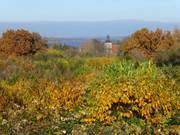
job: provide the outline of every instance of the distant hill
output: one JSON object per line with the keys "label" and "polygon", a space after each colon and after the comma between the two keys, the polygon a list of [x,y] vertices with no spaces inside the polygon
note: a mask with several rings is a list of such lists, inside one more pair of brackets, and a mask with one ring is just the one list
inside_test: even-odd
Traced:
{"label": "distant hill", "polygon": [[[51,46],[55,44],[63,44],[73,46],[78,46],[82,44],[86,41],[93,38],[94,37],[80,38],[61,38],[53,37],[50,37],[46,38],[48,42],[49,46]],[[111,41],[116,42],[121,40],[125,37],[111,37]],[[106,36],[104,37],[97,37],[95,38],[102,42],[105,42],[106,38]]]}
{"label": "distant hill", "polygon": [[54,37],[73,38],[85,38],[102,37],[106,37],[107,33],[108,34],[112,37],[119,36],[127,36],[133,32],[141,28],[146,27],[150,29],[162,28],[166,30],[170,30],[176,27],[180,27],[180,23],[176,23],[172,22],[171,23],[161,22],[138,21],[132,20],[122,20],[118,21],[108,21],[88,22],[84,21],[84,22],[79,21],[73,22],[36,22],[20,23],[22,22],[16,23],[0,22],[0,33],[7,30],[7,29],[11,29],[24,28],[33,31],[41,33],[43,36],[48,37]]}

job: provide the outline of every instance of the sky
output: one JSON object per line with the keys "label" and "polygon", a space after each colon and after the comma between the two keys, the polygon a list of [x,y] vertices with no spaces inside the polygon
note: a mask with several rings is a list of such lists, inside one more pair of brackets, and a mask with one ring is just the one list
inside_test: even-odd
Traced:
{"label": "sky", "polygon": [[101,21],[122,20],[139,20],[150,21],[173,22],[180,22],[180,0],[0,0],[0,22],[23,22],[46,21]]}

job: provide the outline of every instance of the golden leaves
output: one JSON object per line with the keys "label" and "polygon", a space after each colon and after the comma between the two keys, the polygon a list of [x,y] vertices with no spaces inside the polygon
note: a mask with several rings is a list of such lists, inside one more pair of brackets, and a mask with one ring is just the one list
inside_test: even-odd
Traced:
{"label": "golden leaves", "polygon": [[[93,100],[95,100],[93,106],[90,107],[90,113],[93,117],[94,118],[103,122],[109,122],[113,119],[117,119],[119,116],[129,118],[133,118],[131,117],[136,116],[140,117],[148,122],[156,124],[167,119],[173,115],[174,115],[174,110],[177,105],[177,101],[173,100],[171,91],[168,90],[170,90],[172,85],[170,85],[171,81],[163,77],[158,78],[161,80],[153,80],[149,78],[147,74],[143,75],[145,76],[141,76],[134,78],[137,80],[128,80],[121,82],[119,82],[115,85],[113,87],[111,83],[104,83],[104,81],[110,82],[113,80],[109,79],[110,80],[103,79],[98,81],[99,85],[95,84],[98,86],[94,87],[91,88],[93,94],[96,90],[96,94],[91,95]],[[147,79],[142,79],[145,77]]]}

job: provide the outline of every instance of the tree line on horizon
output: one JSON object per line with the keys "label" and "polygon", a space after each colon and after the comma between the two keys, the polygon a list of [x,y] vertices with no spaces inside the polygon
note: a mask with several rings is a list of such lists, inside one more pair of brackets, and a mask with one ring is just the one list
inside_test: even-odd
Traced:
{"label": "tree line on horizon", "polygon": [[[120,45],[119,54],[124,54],[125,57],[129,57],[137,60],[142,59],[151,59],[156,61],[157,62],[162,62],[162,61],[166,63],[171,62],[176,63],[180,63],[180,31],[179,29],[175,29],[172,31],[167,31],[160,29],[159,28],[154,31],[152,31],[146,28],[137,31],[127,38],[118,43]],[[20,56],[24,55],[33,54],[48,47],[48,43],[47,42],[40,34],[21,29],[19,30],[8,30],[2,34],[2,37],[0,37],[0,54],[7,55],[13,55]],[[57,45],[54,46],[55,49],[64,50],[71,50],[68,52],[73,54],[73,56],[77,54],[78,55],[100,56],[104,55],[104,45],[100,41],[96,39],[92,39],[87,41],[80,46],[81,53],[78,52],[77,49],[70,47],[67,46]]]}

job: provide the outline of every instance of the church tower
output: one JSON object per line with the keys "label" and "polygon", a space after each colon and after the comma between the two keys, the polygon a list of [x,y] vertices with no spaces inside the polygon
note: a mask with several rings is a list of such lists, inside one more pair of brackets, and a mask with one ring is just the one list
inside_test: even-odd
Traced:
{"label": "church tower", "polygon": [[104,44],[106,52],[107,56],[108,55],[112,54],[112,43],[110,39],[110,36],[108,34],[106,40]]}

